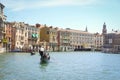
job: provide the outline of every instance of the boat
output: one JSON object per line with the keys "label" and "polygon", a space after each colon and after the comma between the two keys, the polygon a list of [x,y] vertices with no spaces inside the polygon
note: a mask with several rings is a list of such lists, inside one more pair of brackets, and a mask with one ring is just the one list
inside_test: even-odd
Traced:
{"label": "boat", "polygon": [[48,63],[50,59],[50,58],[49,54],[44,54],[43,57],[42,55],[40,59],[42,63]]}
{"label": "boat", "polygon": [[30,50],[31,55],[35,55],[35,51],[34,50]]}
{"label": "boat", "polygon": [[31,52],[31,55],[35,55],[35,52]]}

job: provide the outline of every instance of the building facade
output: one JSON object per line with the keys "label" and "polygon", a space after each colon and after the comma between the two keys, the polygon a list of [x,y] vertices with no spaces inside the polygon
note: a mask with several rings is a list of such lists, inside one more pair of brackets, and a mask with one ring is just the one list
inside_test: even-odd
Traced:
{"label": "building facade", "polygon": [[96,50],[100,50],[101,52],[103,45],[103,35],[98,33],[95,33],[94,36],[94,42],[95,40],[94,45],[94,49]]}
{"label": "building facade", "polygon": [[57,51],[58,50],[58,46],[57,37],[58,36],[57,31],[58,28],[53,28],[51,25],[49,28],[49,50],[52,51]]}
{"label": "building facade", "polygon": [[110,33],[108,33],[104,35],[104,39],[103,50],[101,51],[106,52],[119,53],[120,53],[120,32],[118,31],[113,31]]}
{"label": "building facade", "polygon": [[70,49],[75,50],[76,49],[80,49],[78,50],[83,49],[91,49],[94,45],[94,35],[93,34],[86,31],[76,30],[69,29],[71,30],[69,30],[70,34]]}
{"label": "building facade", "polygon": [[7,22],[5,22],[5,30],[6,34],[5,32],[6,45],[6,50],[9,51],[11,50],[11,46],[12,36],[12,29],[13,23]]}
{"label": "building facade", "polygon": [[40,36],[40,44],[39,42],[40,46],[42,46],[47,50],[49,50],[49,36],[50,38],[49,31],[49,27],[45,25],[41,25],[40,28],[40,34],[39,32]]}
{"label": "building facade", "polygon": [[[5,17],[3,10],[5,6],[4,5],[0,3],[0,48],[1,48],[5,47],[6,43],[5,40],[4,36],[5,38],[5,30],[4,23],[6,19],[6,15]],[[3,40],[4,40],[4,41],[3,42]]]}
{"label": "building facade", "polygon": [[27,30],[27,32],[28,38],[25,39],[28,39],[28,43],[27,43],[29,47],[30,49],[30,47],[34,49],[34,50],[38,50],[39,46],[39,39],[40,41],[39,36],[39,27],[38,27],[35,25],[36,26],[32,25],[27,25],[28,32]]}
{"label": "building facade", "polygon": [[58,32],[58,38],[57,36],[58,42],[58,51],[69,51],[70,49],[70,32],[66,29],[59,29]]}
{"label": "building facade", "polygon": [[16,27],[15,22],[13,22],[11,28],[12,26],[11,37],[11,51],[14,50],[15,50],[16,46],[15,47],[16,43]]}
{"label": "building facade", "polygon": [[5,47],[9,50],[20,50],[24,51],[28,50],[32,47],[33,48],[37,48],[38,49],[39,40],[38,36],[39,38],[39,31],[38,27],[37,27],[33,25],[26,24],[23,22],[6,22],[5,25],[5,37],[7,46]]}
{"label": "building facade", "polygon": [[58,49],[61,51],[73,51],[77,49],[77,50],[84,49],[90,49],[91,50],[93,48],[94,44],[94,34],[87,32],[88,31],[75,30],[68,28],[66,29],[59,29],[58,32]]}
{"label": "building facade", "polygon": [[57,28],[52,28],[54,27],[50,26],[49,27],[45,25],[41,25],[40,28],[40,44],[42,47],[43,45],[45,49],[49,51],[57,51],[58,50],[57,39]]}

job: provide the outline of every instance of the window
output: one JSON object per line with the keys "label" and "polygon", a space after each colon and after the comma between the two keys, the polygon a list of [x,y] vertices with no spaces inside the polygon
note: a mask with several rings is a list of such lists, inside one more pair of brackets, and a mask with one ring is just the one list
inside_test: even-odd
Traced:
{"label": "window", "polygon": [[47,31],[47,34],[49,34],[49,31]]}
{"label": "window", "polygon": [[25,33],[25,38],[27,35],[27,33]]}
{"label": "window", "polygon": [[24,40],[24,37],[21,37],[21,40]]}

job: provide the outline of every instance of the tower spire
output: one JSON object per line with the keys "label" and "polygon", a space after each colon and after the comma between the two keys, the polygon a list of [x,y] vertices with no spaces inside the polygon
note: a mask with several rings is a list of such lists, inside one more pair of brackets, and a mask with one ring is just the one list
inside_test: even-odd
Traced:
{"label": "tower spire", "polygon": [[88,32],[87,25],[85,31],[86,32]]}

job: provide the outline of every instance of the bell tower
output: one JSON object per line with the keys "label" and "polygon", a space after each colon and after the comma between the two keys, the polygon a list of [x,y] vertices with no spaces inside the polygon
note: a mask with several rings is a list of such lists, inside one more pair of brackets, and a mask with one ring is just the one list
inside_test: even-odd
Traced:
{"label": "bell tower", "polygon": [[87,25],[85,31],[86,32],[88,32]]}
{"label": "bell tower", "polygon": [[106,34],[107,32],[106,25],[104,21],[102,32],[102,34]]}

